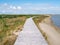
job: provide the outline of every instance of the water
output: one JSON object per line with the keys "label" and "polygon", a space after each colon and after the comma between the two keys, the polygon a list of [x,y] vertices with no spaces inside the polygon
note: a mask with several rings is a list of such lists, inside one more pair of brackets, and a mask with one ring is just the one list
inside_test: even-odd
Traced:
{"label": "water", "polygon": [[53,15],[52,18],[53,21],[56,26],[60,27],[60,15]]}
{"label": "water", "polygon": [[27,19],[24,25],[23,31],[21,31],[14,45],[48,45],[41,33],[37,27],[32,19],[33,18],[28,18],[30,19]]}

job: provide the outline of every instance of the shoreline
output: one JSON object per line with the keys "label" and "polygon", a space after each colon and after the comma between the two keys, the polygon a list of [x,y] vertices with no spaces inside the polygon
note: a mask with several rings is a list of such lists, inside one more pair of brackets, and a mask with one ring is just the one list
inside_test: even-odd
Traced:
{"label": "shoreline", "polygon": [[[39,23],[39,29],[42,29],[40,30],[42,34],[46,39],[49,45],[60,45],[60,40],[59,42],[60,38],[60,32],[58,30],[57,25],[56,27],[51,19],[51,17],[47,17],[49,18],[45,18],[44,20],[41,20],[43,21]],[[55,41],[54,42],[54,40],[55,40]]]}

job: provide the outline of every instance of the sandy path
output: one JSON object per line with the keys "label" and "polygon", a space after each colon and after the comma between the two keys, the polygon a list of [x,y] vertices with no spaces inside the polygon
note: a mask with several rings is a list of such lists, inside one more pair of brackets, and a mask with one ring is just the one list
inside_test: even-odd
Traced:
{"label": "sandy path", "polygon": [[45,23],[41,23],[39,24],[40,28],[41,29],[43,29],[41,30],[47,34],[47,38],[49,42],[50,45],[60,45],[60,34],[51,26]]}
{"label": "sandy path", "polygon": [[21,31],[14,45],[48,45],[41,33],[37,27],[32,19],[33,18],[28,18],[30,19],[27,19],[24,25],[23,31]]}

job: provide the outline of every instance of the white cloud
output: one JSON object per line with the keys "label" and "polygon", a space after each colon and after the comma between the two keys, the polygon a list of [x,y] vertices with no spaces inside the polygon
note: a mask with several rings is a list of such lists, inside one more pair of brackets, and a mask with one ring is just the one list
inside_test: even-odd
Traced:
{"label": "white cloud", "polygon": [[56,11],[60,11],[60,7],[52,6],[48,7],[50,6],[44,7],[40,6],[38,7],[33,7],[30,9],[37,11],[47,11],[51,10],[52,12],[52,10]]}
{"label": "white cloud", "polygon": [[12,9],[16,10],[18,8],[15,6],[9,6],[9,9],[14,10]]}
{"label": "white cloud", "polygon": [[3,10],[2,9],[2,13],[5,13],[7,11]]}
{"label": "white cloud", "polygon": [[19,10],[23,8],[19,7],[21,6],[17,6],[17,10],[18,8]]}
{"label": "white cloud", "polygon": [[[14,5],[10,5],[6,3],[5,3],[1,5],[0,8],[0,12],[5,13],[42,13],[40,12],[45,13],[49,12],[48,13],[52,12],[52,13],[56,12],[56,13],[60,13],[60,7],[60,6],[56,6],[48,4],[34,4],[26,3],[28,4],[23,4],[20,6],[16,5],[18,6]],[[3,5],[3,6],[2,7],[2,5]],[[58,11],[59,11],[59,12],[58,12]]]}
{"label": "white cloud", "polygon": [[6,6],[9,4],[5,3],[2,5]]}
{"label": "white cloud", "polygon": [[20,6],[10,6],[10,9],[15,10],[21,10],[23,8]]}
{"label": "white cloud", "polygon": [[13,9],[17,9],[14,5],[12,8]]}

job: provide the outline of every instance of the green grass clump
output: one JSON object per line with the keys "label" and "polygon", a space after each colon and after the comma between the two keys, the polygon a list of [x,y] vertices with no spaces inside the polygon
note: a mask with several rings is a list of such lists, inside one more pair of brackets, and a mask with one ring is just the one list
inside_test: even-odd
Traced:
{"label": "green grass clump", "polygon": [[49,16],[44,15],[40,15],[38,16],[33,18],[33,19],[36,24],[38,24],[47,17]]}
{"label": "green grass clump", "polygon": [[[14,15],[0,15],[0,43],[4,41],[3,39],[9,36],[11,36],[12,32],[11,34],[11,30],[13,32],[16,28],[17,27],[21,25],[23,26],[25,22],[25,20],[28,18],[26,16]],[[21,28],[21,27],[20,26],[20,28]]]}
{"label": "green grass clump", "polygon": [[[42,21],[45,17],[48,17],[43,15],[11,15],[10,14],[8,15],[8,14],[6,15],[6,14],[2,14],[2,15],[0,15],[0,43],[1,45],[13,45],[14,42],[16,38],[16,36],[15,35],[12,36],[12,33],[13,31],[21,29],[23,26],[27,18],[34,17],[33,19],[35,23],[37,24]],[[10,44],[10,42],[13,42],[13,43]],[[10,38],[11,35],[11,38]],[[12,31],[12,32],[11,31]],[[7,38],[8,37],[8,38]],[[9,38],[10,38],[10,39]],[[13,38],[13,39],[12,39]],[[14,38],[15,38],[15,39]],[[10,41],[9,41],[10,40]],[[3,44],[4,43],[4,44]]]}
{"label": "green grass clump", "polygon": [[[9,41],[10,39],[8,39],[10,35],[11,37],[13,31],[17,31],[17,30],[20,30],[23,26],[27,18],[29,18],[32,17],[33,15],[5,15],[5,14],[0,15],[0,43],[1,45],[13,45],[13,43],[12,44],[10,44],[10,41]],[[12,42],[14,42],[15,41],[15,39],[11,39],[11,40],[13,40]],[[7,36],[8,37],[7,40],[5,40]],[[14,37],[12,36],[12,38]],[[15,36],[14,38],[16,38]],[[12,31],[12,32],[11,32]],[[8,40],[8,41],[7,40]],[[4,43],[4,44],[3,44]]]}

